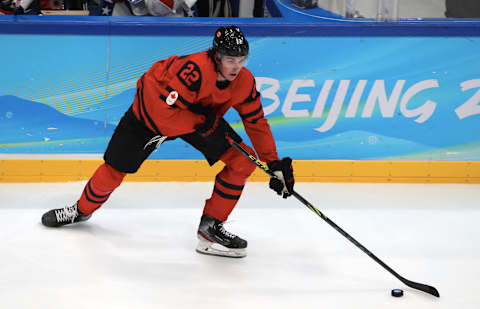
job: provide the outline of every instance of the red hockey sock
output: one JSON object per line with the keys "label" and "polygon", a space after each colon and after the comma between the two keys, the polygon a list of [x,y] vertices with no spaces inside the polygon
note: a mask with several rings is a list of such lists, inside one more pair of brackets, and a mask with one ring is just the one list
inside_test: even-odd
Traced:
{"label": "red hockey sock", "polygon": [[[255,169],[255,165],[252,163],[236,150],[232,147],[220,158],[226,165],[216,177],[212,196],[206,201],[203,213],[204,214],[222,221],[226,221],[228,217],[233,210],[241,195],[245,184],[248,178]],[[252,154],[254,154],[253,150],[242,142],[242,146]]]}
{"label": "red hockey sock", "polygon": [[121,183],[126,174],[115,169],[108,164],[104,163],[99,167],[91,178],[87,183],[78,203],[78,208],[82,214],[90,214],[100,207],[106,202],[110,195]]}

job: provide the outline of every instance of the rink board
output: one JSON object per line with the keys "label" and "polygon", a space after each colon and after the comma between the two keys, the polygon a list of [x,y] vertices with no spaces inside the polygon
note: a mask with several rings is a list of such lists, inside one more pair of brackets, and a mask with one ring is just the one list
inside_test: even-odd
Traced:
{"label": "rink board", "polygon": [[[480,162],[464,162],[394,161],[350,161],[346,160],[312,161],[296,160],[293,164],[296,182],[380,182],[403,183],[480,183]],[[11,159],[9,160],[0,160],[0,182],[56,182],[88,180],[103,160],[61,160]],[[217,173],[223,168],[223,163],[218,163],[211,167],[203,160],[147,160],[137,173],[127,175],[125,181],[144,182],[160,181],[199,182],[212,181]],[[256,169],[248,181],[267,181],[267,177],[263,171]]]}
{"label": "rink board", "polygon": [[[211,45],[211,35],[219,25],[238,24],[249,37],[252,55],[247,65],[256,78],[264,109],[276,141],[279,155],[294,158],[297,181],[419,182],[478,182],[480,155],[480,78],[476,64],[480,63],[480,22],[473,20],[409,20],[396,23],[380,23],[370,20],[312,20],[291,17],[247,19],[144,18],[29,16],[0,16],[0,40],[5,54],[12,55],[3,65],[0,80],[0,182],[86,180],[100,163],[73,154],[102,154],[117,123],[132,102],[137,79],[156,61],[174,54],[180,55],[206,49]],[[131,181],[209,181],[221,167],[208,168],[200,153],[177,139],[164,144],[152,154],[138,174],[127,176]],[[251,144],[235,111],[224,115],[246,142]],[[265,181],[265,177],[256,171],[252,181]],[[70,160],[56,160],[56,155],[67,155]],[[32,155],[34,159],[21,159],[23,155]]]}

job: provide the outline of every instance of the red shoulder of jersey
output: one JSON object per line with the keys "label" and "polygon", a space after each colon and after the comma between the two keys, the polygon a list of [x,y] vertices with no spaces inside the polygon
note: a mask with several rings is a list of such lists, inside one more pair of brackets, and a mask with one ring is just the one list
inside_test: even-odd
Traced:
{"label": "red shoulder of jersey", "polygon": [[181,57],[175,56],[166,59],[162,65],[158,65],[156,68],[152,68],[152,73],[157,81],[162,84],[165,90],[163,94],[166,98],[172,91],[178,92],[178,103],[179,107],[186,109],[192,104],[197,102],[200,91],[207,85],[212,83],[216,78],[216,74],[213,62],[208,56],[206,51],[201,52]]}
{"label": "red shoulder of jersey", "polygon": [[200,53],[181,57],[175,56],[156,62],[142,77],[137,84],[137,93],[134,104],[134,111],[139,119],[143,120],[154,131],[169,136],[176,136],[194,131],[195,126],[204,121],[204,116],[192,113],[189,108],[192,104],[197,103],[198,92],[203,86],[204,81],[210,79],[208,58],[207,54],[203,55]]}

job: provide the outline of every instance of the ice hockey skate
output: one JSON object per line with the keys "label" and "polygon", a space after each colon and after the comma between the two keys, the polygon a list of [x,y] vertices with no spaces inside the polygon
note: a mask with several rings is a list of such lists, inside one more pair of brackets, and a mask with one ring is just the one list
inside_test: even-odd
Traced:
{"label": "ice hockey skate", "polygon": [[223,226],[224,222],[203,214],[198,230],[198,236],[199,242],[196,249],[197,252],[204,254],[221,256],[239,258],[246,256],[247,241],[225,230]]}
{"label": "ice hockey skate", "polygon": [[82,214],[78,209],[76,202],[74,205],[65,207],[64,208],[54,209],[47,212],[42,216],[42,224],[48,227],[59,227],[68,224],[80,222],[88,220],[91,216],[91,214],[87,215]]}

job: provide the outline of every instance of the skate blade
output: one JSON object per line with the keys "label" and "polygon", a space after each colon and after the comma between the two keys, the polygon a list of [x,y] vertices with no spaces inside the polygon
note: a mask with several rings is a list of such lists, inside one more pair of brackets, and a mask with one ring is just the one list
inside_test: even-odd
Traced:
{"label": "skate blade", "polygon": [[202,254],[218,256],[236,258],[241,258],[247,255],[245,248],[235,249],[237,248],[227,248],[217,243],[211,242],[206,240],[199,237],[199,242],[196,249],[197,252]]}

